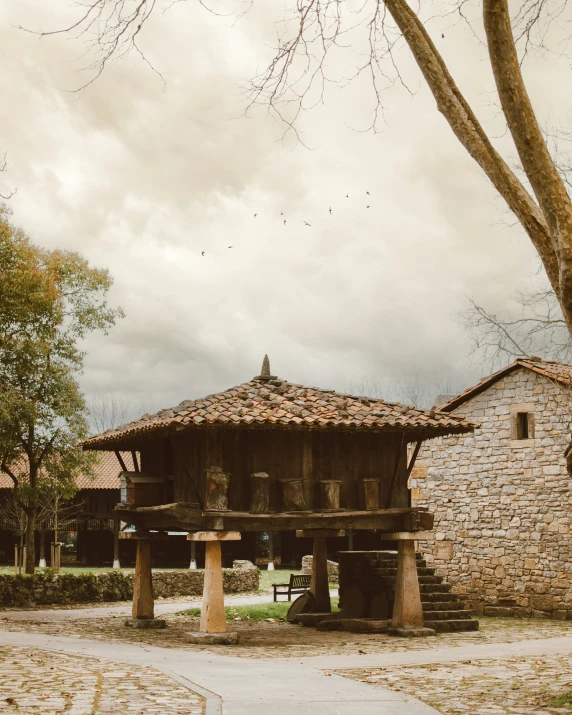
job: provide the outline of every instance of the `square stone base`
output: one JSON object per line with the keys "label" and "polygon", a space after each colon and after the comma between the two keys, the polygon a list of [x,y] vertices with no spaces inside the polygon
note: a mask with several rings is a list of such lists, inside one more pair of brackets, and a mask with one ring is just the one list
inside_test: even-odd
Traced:
{"label": "square stone base", "polygon": [[149,629],[162,629],[166,628],[166,621],[163,619],[142,619],[132,618],[125,621],[125,626],[134,628]]}
{"label": "square stone base", "polygon": [[387,632],[389,635],[401,637],[423,637],[436,635],[436,631],[430,628],[421,627],[417,627],[409,628],[404,627],[400,628],[389,628]]}
{"label": "square stone base", "polygon": [[214,645],[218,644],[225,645],[232,645],[238,643],[238,632],[213,633],[193,632],[189,632],[184,635],[186,640],[191,643],[201,645]]}

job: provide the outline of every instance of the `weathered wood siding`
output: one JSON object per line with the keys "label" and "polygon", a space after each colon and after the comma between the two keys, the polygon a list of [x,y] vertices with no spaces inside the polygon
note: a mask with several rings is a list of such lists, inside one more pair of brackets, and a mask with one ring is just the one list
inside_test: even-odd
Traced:
{"label": "weathered wood siding", "polygon": [[[409,493],[406,482],[406,445],[399,434],[384,435],[371,433],[322,431],[308,432],[289,430],[243,430],[211,427],[203,430],[193,430],[174,436],[170,442],[166,439],[149,440],[141,450],[142,470],[167,479],[172,471],[173,482],[171,499],[176,502],[205,502],[205,470],[211,466],[218,466],[231,474],[229,493],[229,505],[232,510],[248,511],[250,503],[250,474],[254,472],[268,472],[270,511],[281,511],[282,499],[281,479],[303,479],[306,502],[309,509],[319,509],[319,479],[334,479],[342,481],[340,503],[344,509],[360,509],[364,507],[363,479],[380,479],[380,507],[409,507]],[[392,494],[390,494],[398,453],[400,457]]]}

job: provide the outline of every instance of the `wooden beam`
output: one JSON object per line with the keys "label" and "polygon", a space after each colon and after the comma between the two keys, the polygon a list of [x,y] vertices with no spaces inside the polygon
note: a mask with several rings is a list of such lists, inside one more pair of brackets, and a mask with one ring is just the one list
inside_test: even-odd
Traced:
{"label": "wooden beam", "polygon": [[343,537],[347,533],[343,530],[315,529],[307,529],[303,530],[296,530],[296,537],[303,538],[312,537],[310,538],[318,537],[322,537],[326,538],[331,537]]}
{"label": "wooden beam", "polygon": [[187,535],[187,540],[195,542],[229,541],[234,541],[241,540],[241,534],[238,532],[232,531],[224,531],[220,532],[212,531],[191,533]]}
{"label": "wooden beam", "polygon": [[122,471],[124,472],[128,472],[129,470],[127,469],[120,452],[117,450],[113,453],[115,453],[116,457],[118,460]]}
{"label": "wooden beam", "polygon": [[[433,528],[434,515],[423,508],[399,508],[364,511],[315,512],[260,514],[233,511],[225,512],[223,518],[215,513],[202,511],[195,503],[176,503],[149,507],[135,507],[124,506],[116,507],[113,513],[126,523],[135,525],[140,529],[179,529],[187,531],[227,531],[250,532],[287,531],[314,529],[345,530],[350,529],[375,530],[391,532],[411,532],[411,514],[415,515],[418,530],[429,530]],[[221,523],[215,527],[209,526],[215,517]]]}
{"label": "wooden beam", "polygon": [[401,435],[399,446],[395,462],[389,491],[387,496],[386,505],[389,508],[392,502],[393,494],[397,480],[398,475],[399,471],[399,467],[401,462],[401,454],[403,447],[405,439],[405,431]]}
{"label": "wooden beam", "polygon": [[134,471],[138,473],[140,472],[140,469],[137,458],[137,454],[135,450],[131,450],[132,461],[133,460]]}
{"label": "wooden beam", "polygon": [[141,541],[139,540],[160,541],[168,540],[168,534],[163,532],[151,532],[144,530],[139,530],[137,531],[121,531],[117,534],[119,539]]}
{"label": "wooden beam", "polygon": [[422,444],[422,440],[419,440],[416,444],[410,461],[407,467],[406,477],[408,480],[414,466]]}
{"label": "wooden beam", "polygon": [[434,540],[434,533],[431,531],[425,531],[407,532],[384,533],[382,537],[384,541],[391,540],[400,540],[398,541],[407,540]]}

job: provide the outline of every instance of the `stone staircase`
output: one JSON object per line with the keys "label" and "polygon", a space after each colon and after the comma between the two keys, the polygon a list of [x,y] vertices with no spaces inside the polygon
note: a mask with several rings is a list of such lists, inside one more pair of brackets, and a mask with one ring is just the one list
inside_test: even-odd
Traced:
{"label": "stone staircase", "polygon": [[[343,609],[344,585],[360,584],[370,603],[369,617],[391,617],[397,570],[397,553],[392,551],[380,551],[378,552],[353,552],[361,555],[349,570],[352,552],[344,552],[340,552],[340,597]],[[451,592],[451,585],[443,582],[443,578],[435,574],[435,569],[427,566],[425,559],[417,553],[417,568],[425,626],[439,633],[461,631],[474,631],[479,629],[479,621],[471,617],[471,611],[460,599],[457,595]],[[376,604],[380,604],[381,611],[375,613]],[[353,575],[347,571],[353,571]]]}

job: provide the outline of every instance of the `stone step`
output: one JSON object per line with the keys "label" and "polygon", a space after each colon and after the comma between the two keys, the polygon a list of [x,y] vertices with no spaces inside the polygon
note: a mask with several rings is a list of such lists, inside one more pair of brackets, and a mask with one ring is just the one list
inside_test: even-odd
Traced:
{"label": "stone step", "polygon": [[432,629],[439,633],[462,631],[475,631],[479,630],[479,624],[478,620],[470,619],[459,619],[457,620],[424,620],[424,627]]}
{"label": "stone step", "polygon": [[[447,591],[441,590],[437,592],[431,592],[431,589],[425,590],[420,585],[420,590],[422,595],[421,598],[422,602],[445,602],[458,603],[458,597],[456,594],[450,593]],[[446,586],[444,583],[440,586]]]}
{"label": "stone step", "polygon": [[443,576],[429,575],[418,576],[418,580],[420,584],[442,584],[443,580]]}
{"label": "stone step", "polygon": [[466,620],[471,618],[470,612],[461,610],[444,610],[442,611],[431,611],[426,613],[427,619],[432,620],[430,621],[437,620],[442,621],[447,620],[451,621],[462,620]]}
{"label": "stone step", "polygon": [[455,610],[458,611],[470,611],[466,604],[460,601],[451,600],[449,601],[442,600],[438,601],[422,601],[422,607],[424,612],[441,611]]}
{"label": "stone step", "polygon": [[[397,571],[397,566],[391,566],[375,567],[371,570],[376,576],[391,577],[395,578]],[[435,576],[435,569],[430,567],[417,567],[418,577],[425,576]]]}
{"label": "stone step", "polygon": [[[431,583],[420,583],[420,590],[421,594],[426,594],[449,593],[450,586],[449,584],[437,583],[429,582]],[[430,599],[422,599],[425,600],[432,600]]]}

